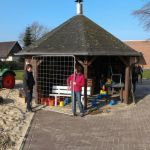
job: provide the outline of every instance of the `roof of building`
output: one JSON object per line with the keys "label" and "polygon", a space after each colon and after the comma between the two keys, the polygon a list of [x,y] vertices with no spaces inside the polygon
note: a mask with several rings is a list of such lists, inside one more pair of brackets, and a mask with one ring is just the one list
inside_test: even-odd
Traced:
{"label": "roof of building", "polygon": [[0,42],[0,58],[6,58],[11,55],[15,55],[13,54],[16,53],[20,51],[21,49],[22,51],[22,49],[18,42],[16,41],[11,41],[7,42]]}
{"label": "roof of building", "polygon": [[19,53],[18,55],[87,55],[116,56],[139,56],[139,53],[130,47],[125,44],[121,41],[105,30],[92,21],[86,17],[82,15],[76,15],[59,26],[47,34],[39,40]]}
{"label": "roof of building", "polygon": [[123,42],[137,51],[142,53],[143,55],[143,60],[141,57],[141,64],[146,65],[145,68],[146,69],[150,69],[150,40],[127,40]]}

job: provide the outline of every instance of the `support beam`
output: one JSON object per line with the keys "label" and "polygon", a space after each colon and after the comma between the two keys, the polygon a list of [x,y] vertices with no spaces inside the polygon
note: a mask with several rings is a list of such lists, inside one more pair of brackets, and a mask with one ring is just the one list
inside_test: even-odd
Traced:
{"label": "support beam", "polygon": [[84,67],[83,65],[84,69],[84,75],[85,79],[84,92],[84,109],[87,109],[87,105],[88,101],[87,96],[87,85],[88,71],[88,62],[86,59],[84,62]]}
{"label": "support beam", "polygon": [[94,61],[95,60],[98,58],[96,56],[94,57],[88,62],[88,66],[92,64]]}
{"label": "support beam", "polygon": [[129,64],[129,60],[128,62],[127,60],[120,56],[121,57],[119,57],[122,62],[127,66]]}
{"label": "support beam", "polygon": [[84,69],[85,85],[84,86],[84,109],[87,109],[87,105],[88,101],[87,96],[87,85],[88,71],[88,61],[86,58],[83,62],[79,60],[77,60],[82,66]]}
{"label": "support beam", "polygon": [[36,59],[32,59],[33,73],[34,78],[35,82],[35,85],[33,90],[33,94],[35,98],[35,103],[38,104],[39,104],[38,94],[37,89],[38,88],[37,84],[36,80],[37,82],[37,60]]}
{"label": "support beam", "polygon": [[130,67],[131,66],[127,65],[125,71],[125,94],[124,103],[128,104],[129,102],[129,91],[130,81],[129,83],[130,77],[129,79],[130,73]]}
{"label": "support beam", "polygon": [[87,86],[88,72],[88,66],[90,66],[97,57],[92,57],[91,61],[90,59],[89,61],[86,57],[84,60],[85,61],[82,61],[76,58],[79,64],[80,63],[84,69],[85,84],[84,87],[84,108],[87,109],[88,100],[87,97]]}

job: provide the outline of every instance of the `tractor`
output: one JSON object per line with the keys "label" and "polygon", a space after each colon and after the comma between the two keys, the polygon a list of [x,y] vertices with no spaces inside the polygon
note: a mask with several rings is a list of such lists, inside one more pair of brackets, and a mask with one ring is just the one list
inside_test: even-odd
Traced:
{"label": "tractor", "polygon": [[[15,76],[16,76],[15,72],[8,68],[9,67],[4,68],[5,65],[4,65],[2,61],[0,61],[0,90],[4,88],[9,89],[13,89],[15,85]],[[4,99],[2,99],[4,98],[0,96],[0,104],[3,104]]]}
{"label": "tractor", "polygon": [[2,69],[0,69],[0,88],[2,88],[13,89],[15,85],[15,76],[16,76],[15,72],[10,69],[6,68]]}

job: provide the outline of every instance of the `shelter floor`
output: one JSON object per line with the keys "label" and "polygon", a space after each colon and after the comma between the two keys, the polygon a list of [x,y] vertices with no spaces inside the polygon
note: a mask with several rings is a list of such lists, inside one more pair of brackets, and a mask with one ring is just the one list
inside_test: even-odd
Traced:
{"label": "shelter floor", "polygon": [[[113,112],[119,109],[123,109],[127,107],[127,105],[123,103],[120,102],[119,97],[117,94],[113,96],[108,98],[107,101],[107,103],[105,98],[99,99],[97,99],[96,104],[96,106],[92,106],[92,102],[94,101],[97,96],[98,95],[93,96],[89,98],[88,99],[88,107],[86,111],[85,112],[86,115],[90,115],[89,114],[93,115],[101,113],[102,114],[107,114],[111,112]],[[72,115],[72,103],[69,103],[68,105],[61,107],[59,105],[57,106],[46,106],[40,105],[36,107],[35,106],[35,110],[39,109],[39,108],[44,110],[56,112],[69,115]],[[111,100],[115,100],[116,102],[116,104],[111,106],[109,105]],[[78,104],[76,104],[77,110],[77,114],[79,114],[79,109]]]}

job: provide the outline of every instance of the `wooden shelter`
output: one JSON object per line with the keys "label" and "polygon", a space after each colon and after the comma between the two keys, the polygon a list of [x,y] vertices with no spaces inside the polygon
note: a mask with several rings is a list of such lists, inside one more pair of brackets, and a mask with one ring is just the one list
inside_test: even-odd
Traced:
{"label": "wooden shelter", "polygon": [[[47,34],[39,40],[19,53],[18,54],[18,55],[22,55],[27,57],[28,58],[32,58],[32,56],[46,56],[50,55],[59,56],[64,56],[71,55],[75,56],[76,60],[83,66],[84,70],[84,74],[86,81],[88,78],[90,66],[94,61],[97,67],[97,69],[100,65],[98,64],[100,60],[106,60],[106,63],[110,58],[112,63],[116,59],[122,63],[125,67],[123,68],[125,73],[124,82],[125,80],[125,95],[124,102],[128,104],[129,90],[129,83],[130,85],[129,78],[130,70],[131,62],[130,64],[132,58],[136,58],[140,57],[140,53],[139,53],[121,41],[105,30],[88,18],[83,15],[76,15],[59,26]],[[85,102],[85,109],[87,106],[87,99],[86,90],[87,85],[86,83],[84,90],[85,88],[85,96],[84,94]]]}

